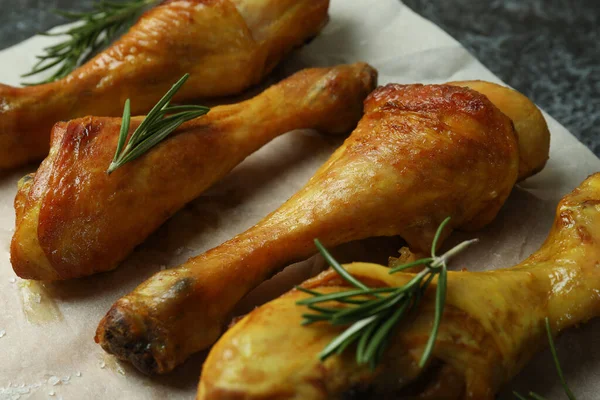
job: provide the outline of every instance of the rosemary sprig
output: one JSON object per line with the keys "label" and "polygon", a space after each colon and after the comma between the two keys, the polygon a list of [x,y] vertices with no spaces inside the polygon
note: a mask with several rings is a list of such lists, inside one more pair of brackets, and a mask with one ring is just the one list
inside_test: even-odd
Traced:
{"label": "rosemary sprig", "polygon": [[[557,373],[564,391],[569,400],[576,400],[576,398],[572,392],[567,384],[559,361],[554,342],[552,336],[550,324],[548,317],[545,317],[545,325],[550,348]],[[529,392],[530,399],[535,400],[546,400],[544,397],[534,392]],[[515,391],[513,391],[514,396],[521,400],[528,400],[527,398]]]}
{"label": "rosemary sprig", "polygon": [[62,32],[53,33],[45,32],[44,36],[57,36],[66,35],[70,36],[61,43],[44,48],[45,54],[36,56],[38,61],[30,71],[20,77],[30,77],[57,66],[59,67],[50,77],[42,81],[34,83],[24,83],[24,85],[36,85],[51,82],[63,78],[94,55],[101,49],[113,42],[126,28],[130,27],[144,10],[154,4],[158,3],[158,0],[129,0],[121,2],[102,0],[93,6],[92,11],[86,12],[53,11],[57,14],[64,17],[72,22],[80,22],[76,26]]}
{"label": "rosemary sprig", "polygon": [[[347,329],[331,341],[319,355],[322,361],[334,354],[340,354],[351,344],[356,343],[356,360],[358,364],[368,364],[374,369],[383,355],[391,334],[404,316],[414,311],[418,306],[421,298],[431,282],[437,276],[437,283],[434,320],[431,333],[418,365],[423,368],[432,353],[444,309],[447,277],[447,263],[449,259],[476,241],[477,239],[462,242],[441,256],[436,256],[436,247],[442,232],[449,221],[449,216],[440,225],[432,242],[431,257],[422,259],[391,269],[390,274],[405,270],[411,266],[424,265],[424,269],[402,287],[370,288],[347,272],[316,239],[315,244],[328,263],[349,283],[357,289],[325,294],[299,287],[298,289],[311,295],[311,297],[298,301],[298,305],[306,306],[313,312],[303,314],[303,326],[320,321],[326,321],[333,325],[348,325]],[[331,302],[344,303],[343,308],[340,304],[326,306],[322,304]]]}
{"label": "rosemary sprig", "polygon": [[130,99],[126,100],[124,108],[120,133],[114,158],[108,168],[107,173],[109,174],[126,163],[138,158],[164,139],[185,122],[207,114],[210,109],[204,106],[193,105],[171,106],[170,102],[173,97],[188,79],[189,74],[185,74],[156,104],[133,133],[125,146],[130,124]]}

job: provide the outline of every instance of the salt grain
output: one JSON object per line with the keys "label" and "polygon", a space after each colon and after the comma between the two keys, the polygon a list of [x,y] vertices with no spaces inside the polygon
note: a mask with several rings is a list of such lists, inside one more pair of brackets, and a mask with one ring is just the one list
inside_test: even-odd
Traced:
{"label": "salt grain", "polygon": [[101,369],[104,369],[106,366],[106,364],[103,360],[99,365]]}
{"label": "salt grain", "polygon": [[49,396],[55,396],[56,393],[53,391],[51,391],[47,394],[49,394]]}
{"label": "salt grain", "polygon": [[79,371],[77,371],[76,374],[77,377],[81,377],[82,375],[83,374]]}
{"label": "salt grain", "polygon": [[6,331],[4,330],[0,330],[0,338],[4,337],[6,335]]}
{"label": "salt grain", "polygon": [[55,386],[61,383],[61,381],[59,377],[55,376],[52,376],[48,379],[47,383],[51,385]]}
{"label": "salt grain", "polygon": [[9,279],[9,282],[12,283],[16,283],[16,278],[13,277]]}
{"label": "salt grain", "polygon": [[69,376],[65,376],[61,378],[61,382],[63,383],[67,383],[69,382],[71,377]]}

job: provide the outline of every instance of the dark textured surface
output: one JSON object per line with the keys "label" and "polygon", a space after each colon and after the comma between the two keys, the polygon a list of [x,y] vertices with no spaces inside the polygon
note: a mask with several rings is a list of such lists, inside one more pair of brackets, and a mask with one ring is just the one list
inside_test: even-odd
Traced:
{"label": "dark textured surface", "polygon": [[405,4],[440,26],[459,41],[486,66],[503,80],[532,99],[560,122],[599,156],[600,152],[600,0],[404,0]]}
{"label": "dark textured surface", "polygon": [[[552,115],[598,155],[600,155],[600,0],[404,0],[405,4],[443,28],[470,50],[480,61],[507,83],[524,93]],[[55,0],[0,0],[0,49],[9,46],[62,22],[59,18],[51,14],[50,10],[57,8],[87,9],[93,1]]]}
{"label": "dark textured surface", "polygon": [[0,48],[4,48],[17,43],[37,33],[42,32],[58,24],[65,23],[64,19],[53,14],[51,10],[64,9],[68,10],[73,9],[82,10],[90,7],[93,1],[89,0],[78,1],[70,0],[0,0],[0,43]]}

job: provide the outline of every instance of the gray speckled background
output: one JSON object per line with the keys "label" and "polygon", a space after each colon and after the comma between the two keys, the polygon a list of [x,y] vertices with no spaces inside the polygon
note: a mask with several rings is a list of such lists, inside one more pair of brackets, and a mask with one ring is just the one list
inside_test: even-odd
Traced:
{"label": "gray speckled background", "polygon": [[503,80],[528,96],[553,116],[600,157],[600,0],[404,0],[405,4],[440,26],[458,40],[485,65]]}
{"label": "gray speckled background", "polygon": [[[470,50],[480,61],[506,82],[531,98],[564,125],[600,157],[600,0],[404,0],[405,4],[443,28]],[[49,11],[57,8],[82,10],[90,7],[93,1],[57,0],[0,0],[0,48],[7,47],[64,21]]]}

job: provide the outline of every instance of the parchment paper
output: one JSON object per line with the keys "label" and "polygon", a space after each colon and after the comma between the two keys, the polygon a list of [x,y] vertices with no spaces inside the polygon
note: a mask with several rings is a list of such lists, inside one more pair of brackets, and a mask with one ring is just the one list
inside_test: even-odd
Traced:
{"label": "parchment paper", "polygon": [[[92,340],[98,322],[113,302],[159,269],[177,265],[192,256],[217,245],[249,227],[278,206],[302,186],[339,143],[310,131],[296,131],[279,138],[250,157],[225,179],[180,212],[147,241],[116,271],[76,281],[47,285],[39,294],[13,274],[9,261],[9,244],[14,224],[13,200],[18,177],[33,170],[35,165],[0,177],[0,384],[0,399],[190,399],[194,397],[203,355],[196,356],[169,376],[151,379],[106,355]],[[279,74],[287,74],[306,66],[330,65],[361,60],[369,62],[379,70],[381,83],[441,82],[459,79],[484,79],[498,82],[497,78],[448,35],[395,0],[333,0],[330,11],[331,19],[324,32],[309,45],[293,55],[279,70]],[[541,173],[518,186],[493,224],[477,234],[482,242],[453,264],[453,268],[490,269],[509,266],[523,259],[540,245],[550,228],[557,201],[591,173],[600,170],[600,161],[557,122],[546,115],[552,135],[550,162]],[[600,352],[598,336],[600,323],[594,321],[562,335],[558,342],[559,354],[568,380],[580,399],[594,399],[599,392]],[[550,398],[562,398],[560,387],[548,351],[538,355],[507,389],[501,398],[512,398],[508,389],[533,390]],[[18,85],[20,74],[30,68],[37,53],[54,39],[35,37],[0,53],[0,82]],[[322,260],[315,258],[289,269],[262,288],[262,294],[252,294],[240,311],[250,309],[253,302],[284,292],[295,281],[303,280],[323,266]],[[369,242],[360,248],[377,249],[379,261],[393,254],[401,242],[393,238],[382,242]],[[348,245],[336,251],[344,260],[359,260],[363,255]],[[467,236],[458,232],[449,241],[455,242]]]}

